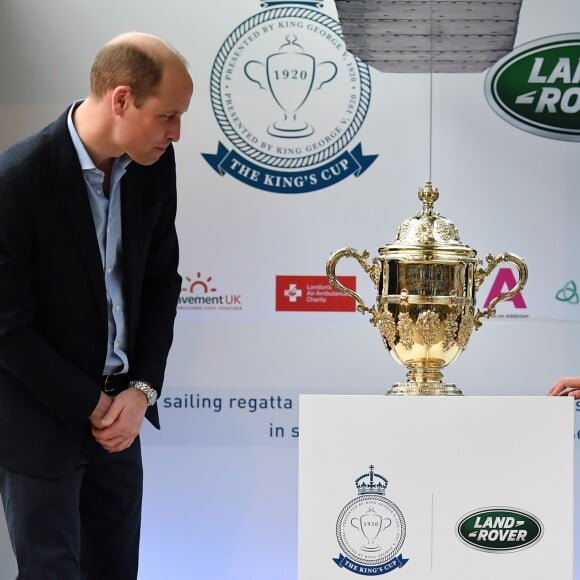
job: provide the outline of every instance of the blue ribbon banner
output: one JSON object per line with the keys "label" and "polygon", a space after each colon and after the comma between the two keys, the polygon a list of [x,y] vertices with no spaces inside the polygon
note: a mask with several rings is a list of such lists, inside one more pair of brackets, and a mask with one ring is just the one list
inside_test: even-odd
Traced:
{"label": "blue ribbon banner", "polygon": [[352,175],[358,177],[374,162],[378,155],[363,155],[361,143],[356,146],[351,152],[345,152],[324,165],[315,168],[298,171],[279,171],[275,169],[262,167],[243,157],[234,150],[229,150],[219,141],[217,154],[203,153],[203,157],[214,170],[221,176],[228,174],[240,181],[250,186],[275,193],[290,194],[307,193],[328,187],[335,184]]}
{"label": "blue ribbon banner", "polygon": [[333,558],[333,560],[339,567],[344,568],[356,574],[367,576],[376,576],[388,573],[396,569],[401,568],[408,562],[408,558],[403,558],[402,554],[381,565],[375,566],[368,566],[359,564],[354,562],[349,558],[341,554],[340,553],[338,558]]}

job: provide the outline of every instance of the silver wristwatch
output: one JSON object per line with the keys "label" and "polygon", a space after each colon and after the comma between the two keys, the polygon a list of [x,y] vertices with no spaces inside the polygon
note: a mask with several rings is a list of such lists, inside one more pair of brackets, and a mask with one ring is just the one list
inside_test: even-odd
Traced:
{"label": "silver wristwatch", "polygon": [[144,381],[138,380],[131,380],[128,386],[132,388],[136,389],[144,393],[147,398],[148,402],[148,406],[152,406],[156,403],[157,399],[157,391],[148,383]]}

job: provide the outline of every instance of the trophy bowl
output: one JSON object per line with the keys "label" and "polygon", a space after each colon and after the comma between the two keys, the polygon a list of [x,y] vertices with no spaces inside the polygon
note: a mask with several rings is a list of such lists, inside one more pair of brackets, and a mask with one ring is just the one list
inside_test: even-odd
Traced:
{"label": "trophy bowl", "polygon": [[[523,259],[512,253],[502,253],[496,256],[487,255],[487,267],[483,268],[475,250],[461,243],[457,228],[453,222],[434,211],[434,203],[440,194],[428,180],[418,195],[423,205],[422,212],[401,222],[394,243],[380,248],[378,256],[369,263],[369,252],[346,248],[333,252],[326,264],[326,272],[330,283],[336,290],[355,298],[358,312],[371,314],[370,322],[377,327],[386,348],[397,362],[407,367],[407,381],[393,384],[386,394],[393,395],[463,395],[455,384],[443,382],[442,369],[455,361],[467,345],[473,330],[481,328],[483,316],[489,318],[495,315],[497,303],[515,296],[527,283],[527,267]],[[515,286],[494,298],[486,309],[475,312],[476,292],[487,277],[500,262],[512,262],[518,270],[519,278]],[[369,308],[358,293],[342,285],[337,279],[335,269],[341,258],[354,258],[370,277],[377,291],[376,303]]]}

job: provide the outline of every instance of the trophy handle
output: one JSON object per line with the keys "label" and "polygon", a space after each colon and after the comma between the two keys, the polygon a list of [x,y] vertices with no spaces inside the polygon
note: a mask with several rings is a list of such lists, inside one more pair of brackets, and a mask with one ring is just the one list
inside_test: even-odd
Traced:
{"label": "trophy handle", "polygon": [[367,250],[360,252],[352,248],[343,248],[333,253],[328,260],[326,266],[326,272],[330,283],[337,291],[350,296],[356,300],[357,304],[357,310],[363,314],[366,312],[372,313],[373,309],[367,307],[364,301],[358,293],[346,287],[337,280],[335,272],[336,266],[339,260],[343,258],[355,258],[366,273],[370,274],[376,286],[380,274],[379,270],[380,266],[376,262],[372,265],[367,263],[370,254]]}
{"label": "trophy handle", "polygon": [[477,330],[482,324],[481,318],[484,317],[490,318],[494,316],[496,312],[496,305],[500,302],[513,297],[522,290],[527,281],[528,275],[527,264],[518,256],[509,252],[505,252],[494,257],[489,253],[486,258],[488,265],[486,269],[481,268],[475,271],[475,291],[479,288],[485,279],[495,268],[501,262],[511,262],[516,265],[519,275],[519,279],[516,285],[512,289],[501,294],[494,298],[490,303],[487,309],[478,311],[474,318],[474,325]]}

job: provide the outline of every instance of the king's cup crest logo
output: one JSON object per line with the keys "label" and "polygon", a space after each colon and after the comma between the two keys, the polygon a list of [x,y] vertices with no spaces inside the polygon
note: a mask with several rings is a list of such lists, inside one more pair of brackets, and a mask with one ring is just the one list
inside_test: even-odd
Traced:
{"label": "king's cup crest logo", "polygon": [[223,43],[214,62],[211,77],[211,101],[216,120],[232,147],[219,143],[215,154],[204,153],[203,157],[222,176],[228,175],[252,187],[277,193],[304,193],[328,187],[348,177],[361,175],[375,159],[376,155],[363,155],[361,143],[352,144],[365,119],[370,101],[370,74],[367,66],[346,50],[340,24],[329,16],[314,9],[314,2],[263,2],[265,9],[238,26]]}
{"label": "king's cup crest logo", "polygon": [[355,480],[358,496],[347,504],[342,510],[337,520],[336,527],[337,540],[342,552],[334,561],[340,567],[357,574],[367,576],[382,575],[402,567],[409,560],[402,556],[401,549],[405,539],[406,531],[405,520],[401,511],[395,503],[385,497],[388,480],[376,472],[371,464],[369,471]]}

